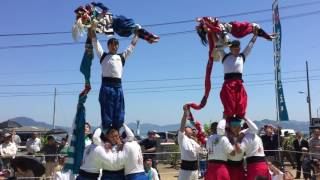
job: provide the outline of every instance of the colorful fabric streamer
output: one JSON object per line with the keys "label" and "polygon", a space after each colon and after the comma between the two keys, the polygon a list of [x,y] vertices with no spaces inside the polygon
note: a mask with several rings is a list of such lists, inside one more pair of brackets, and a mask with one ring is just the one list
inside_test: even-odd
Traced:
{"label": "colorful fabric streamer", "polygon": [[90,83],[90,71],[93,58],[94,58],[93,53],[93,47],[90,38],[87,39],[85,46],[85,51],[82,60],[80,70],[85,78],[85,86],[84,90],[80,93],[77,106],[77,110],[75,118],[72,127],[72,133],[69,144],[71,145],[68,151],[68,158],[66,163],[64,167],[64,171],[68,171],[71,170],[73,174],[78,174],[80,167],[82,163],[82,159],[85,146],[85,140],[84,129],[86,120],[85,113],[85,108],[84,103],[86,102],[87,96],[91,88]]}
{"label": "colorful fabric streamer", "polygon": [[87,4],[85,7],[81,6],[74,11],[76,15],[76,21],[72,29],[72,35],[75,41],[83,34],[85,29],[90,27],[94,22],[96,25],[96,32],[108,35],[113,35],[114,32],[118,35],[122,37],[129,37],[137,31],[138,36],[143,39],[150,43],[154,43],[159,41],[159,36],[153,34],[144,29],[139,25],[135,23],[133,19],[128,18],[122,15],[113,15],[105,5],[101,3],[92,2],[91,4]]}

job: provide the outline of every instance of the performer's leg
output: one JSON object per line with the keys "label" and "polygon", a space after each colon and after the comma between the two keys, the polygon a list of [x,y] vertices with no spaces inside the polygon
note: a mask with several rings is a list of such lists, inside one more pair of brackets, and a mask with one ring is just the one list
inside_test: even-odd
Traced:
{"label": "performer's leg", "polygon": [[120,87],[115,91],[117,91],[115,99],[114,104],[115,105],[113,111],[114,109],[114,117],[112,123],[112,127],[116,129],[120,129],[122,126],[124,122],[125,114],[125,105],[123,92],[121,87]]}
{"label": "performer's leg", "polygon": [[101,110],[101,114],[102,126],[104,130],[105,130],[111,127],[112,123],[113,116],[114,116],[113,112],[114,107],[113,100],[114,99],[113,94],[115,94],[114,90],[112,87],[106,86],[101,86],[99,97],[99,99]]}
{"label": "performer's leg", "polygon": [[232,87],[232,82],[230,81],[225,81],[223,85],[222,89],[220,93],[220,97],[224,108],[224,116],[228,117],[232,117],[235,113],[235,105],[236,105],[234,97],[234,91]]}
{"label": "performer's leg", "polygon": [[243,82],[239,82],[237,83],[236,94],[236,100],[237,98],[236,105],[236,117],[240,118],[244,118],[246,113],[247,103],[247,94],[245,89],[242,83]]}

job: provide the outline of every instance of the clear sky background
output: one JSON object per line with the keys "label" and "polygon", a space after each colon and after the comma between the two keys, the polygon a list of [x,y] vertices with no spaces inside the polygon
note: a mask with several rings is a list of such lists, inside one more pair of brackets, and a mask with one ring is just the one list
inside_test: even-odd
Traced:
{"label": "clear sky background", "polygon": [[[0,36],[0,121],[19,116],[26,116],[36,120],[51,123],[53,112],[53,90],[57,87],[56,125],[71,126],[76,110],[78,94],[82,89],[83,75],[78,71],[84,50],[83,44],[22,48],[7,48],[11,46],[42,44],[73,43],[70,33],[62,34],[31,36]],[[182,105],[189,101],[200,102],[204,91],[203,83],[208,52],[208,48],[202,45],[196,33],[192,32],[161,37],[159,43],[151,45],[140,39],[136,48],[126,64],[123,76],[126,107],[126,122],[133,122],[140,119],[144,123],[154,123],[159,125],[179,123],[182,112]],[[320,89],[319,34],[320,1],[286,0],[280,0],[279,4],[282,29],[282,76],[284,92],[290,120],[308,121],[308,112],[305,94],[299,94],[298,91],[306,91],[306,84],[305,61],[308,60],[309,64],[311,83],[312,110],[315,117],[320,104]],[[104,0],[103,2],[116,15],[124,15],[133,19],[138,23],[144,25],[190,20],[203,16],[216,16],[227,22],[235,20],[241,21],[245,20],[259,23],[268,32],[272,32],[272,0],[247,0],[243,1],[227,0],[221,1],[207,0],[197,1],[173,0],[152,1],[146,0],[133,1],[117,0]],[[90,1],[40,0],[19,1],[15,0],[3,0],[0,15],[2,19],[0,31],[0,35],[11,34],[49,32],[65,32],[70,31],[75,19],[74,9]],[[259,38],[245,64],[244,71],[246,75],[244,79],[248,97],[248,105],[247,114],[251,119],[260,120],[265,118],[276,119],[275,103],[273,46],[272,42]],[[195,117],[202,122],[215,121],[221,118],[223,110],[219,95],[220,89],[223,82],[223,71],[221,63],[215,63],[212,75],[212,90],[206,107],[202,110],[195,113]],[[94,125],[100,125],[100,108],[98,100],[101,72],[99,62],[95,57],[92,69],[92,89],[86,104],[88,122]],[[156,34],[162,34],[194,30],[196,22],[150,27],[145,28]],[[226,16],[250,11],[265,10],[252,14],[237,16]],[[130,41],[125,39],[120,41],[120,50],[124,50]],[[242,39],[243,47],[248,41],[250,37]],[[106,40],[107,36],[99,36],[99,40]],[[290,6],[306,3],[311,5]],[[102,46],[106,49],[105,41]],[[82,37],[81,42],[86,39]]]}

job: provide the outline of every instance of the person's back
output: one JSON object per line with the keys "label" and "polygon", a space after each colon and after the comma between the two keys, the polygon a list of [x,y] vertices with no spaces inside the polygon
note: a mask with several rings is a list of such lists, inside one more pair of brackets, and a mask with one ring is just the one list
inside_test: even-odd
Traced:
{"label": "person's back", "polygon": [[135,141],[130,141],[132,142],[126,142],[123,149],[124,153],[127,157],[125,163],[125,175],[131,174],[144,172],[143,159],[141,148],[139,144]]}

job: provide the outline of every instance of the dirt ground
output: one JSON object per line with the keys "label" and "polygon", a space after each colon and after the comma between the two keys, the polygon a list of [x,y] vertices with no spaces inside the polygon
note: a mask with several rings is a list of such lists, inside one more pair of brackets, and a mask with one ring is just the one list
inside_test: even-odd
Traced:
{"label": "dirt ground", "polygon": [[[177,170],[171,167],[171,165],[165,164],[158,164],[158,168],[161,178],[161,180],[177,180],[178,178],[178,174],[179,170]],[[286,168],[295,176],[296,174],[296,170],[289,167]],[[302,174],[301,176],[301,180],[303,180]]]}

